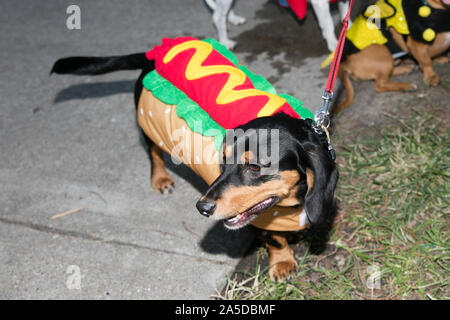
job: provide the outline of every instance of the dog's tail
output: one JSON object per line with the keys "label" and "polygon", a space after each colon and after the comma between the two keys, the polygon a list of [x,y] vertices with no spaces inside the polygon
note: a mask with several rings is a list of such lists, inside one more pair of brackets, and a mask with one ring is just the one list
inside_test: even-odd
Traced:
{"label": "dog's tail", "polygon": [[54,73],[59,74],[90,75],[98,75],[116,71],[125,70],[154,69],[154,62],[147,59],[145,53],[136,53],[138,54],[133,54],[121,56],[97,57],[69,57],[60,59],[55,62],[51,70],[50,74]]}
{"label": "dog's tail", "polygon": [[338,71],[338,75],[340,80],[343,84],[346,97],[344,101],[333,110],[333,113],[337,113],[341,111],[347,107],[351,104],[354,98],[354,90],[350,79],[347,73],[342,66],[341,66]]}

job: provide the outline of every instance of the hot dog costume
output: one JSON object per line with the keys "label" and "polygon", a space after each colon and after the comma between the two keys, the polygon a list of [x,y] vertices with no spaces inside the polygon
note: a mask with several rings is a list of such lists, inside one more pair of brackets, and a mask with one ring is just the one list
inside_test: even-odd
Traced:
{"label": "hot dog costume", "polygon": [[[143,80],[144,89],[138,102],[138,122],[147,136],[176,161],[180,161],[190,168],[209,185],[220,175],[219,162],[222,143],[227,129],[233,129],[258,117],[268,116],[282,112],[294,118],[313,118],[313,114],[308,109],[304,108],[299,100],[286,94],[277,94],[272,85],[262,77],[254,74],[244,66],[240,65],[236,57],[222,45],[213,39],[200,40],[190,37],[181,37],[173,39],[163,39],[161,44],[146,53],[147,59],[155,61],[155,69],[146,75]],[[308,222],[305,211],[301,208],[290,208],[274,206],[259,215],[252,223],[256,227],[267,230],[286,231],[300,230],[308,226]]]}
{"label": "hot dog costume", "polygon": [[[402,51],[397,45],[393,39],[389,29],[391,27],[404,37],[411,36],[414,40],[427,43],[433,42],[437,33],[442,32],[450,31],[450,10],[436,9],[429,6],[425,0],[379,0],[373,5],[368,7],[365,12],[357,17],[347,32],[343,55],[343,60],[347,55],[355,53],[373,44],[385,45],[393,55]],[[379,19],[379,29],[375,23],[376,19]]]}

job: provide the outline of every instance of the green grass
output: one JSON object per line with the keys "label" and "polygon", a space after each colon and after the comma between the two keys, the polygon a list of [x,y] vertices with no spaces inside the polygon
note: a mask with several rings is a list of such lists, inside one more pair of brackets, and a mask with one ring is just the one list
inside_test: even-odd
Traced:
{"label": "green grass", "polygon": [[[217,296],[223,299],[449,299],[450,270],[449,207],[449,158],[450,142],[446,111],[423,107],[421,110],[411,109],[399,116],[390,116],[393,124],[383,128],[379,134],[373,134],[357,142],[355,137],[334,136],[334,145],[339,146],[338,161],[340,168],[340,178],[337,193],[340,208],[327,249],[319,255],[309,254],[305,243],[297,244],[295,250],[299,268],[295,278],[279,283],[271,282],[267,274],[267,264],[256,263],[254,270],[241,277],[229,279],[225,290]],[[366,284],[371,274],[379,281],[379,287],[371,288]],[[268,254],[261,247],[257,253],[258,259],[262,259]],[[370,271],[374,266],[377,273]]]}

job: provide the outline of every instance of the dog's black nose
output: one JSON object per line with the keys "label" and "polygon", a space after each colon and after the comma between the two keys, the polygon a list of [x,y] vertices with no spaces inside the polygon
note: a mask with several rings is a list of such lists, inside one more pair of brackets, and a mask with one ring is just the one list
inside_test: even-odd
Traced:
{"label": "dog's black nose", "polygon": [[204,200],[199,200],[196,204],[196,206],[200,213],[201,214],[207,217],[208,217],[213,214],[216,207],[215,203],[210,201]]}

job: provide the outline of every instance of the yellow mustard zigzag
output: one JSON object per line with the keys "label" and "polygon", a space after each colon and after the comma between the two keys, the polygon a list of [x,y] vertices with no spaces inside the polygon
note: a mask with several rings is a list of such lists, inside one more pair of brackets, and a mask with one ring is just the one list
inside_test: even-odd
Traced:
{"label": "yellow mustard zigzag", "polygon": [[216,98],[216,104],[223,105],[245,98],[255,96],[266,96],[270,98],[259,112],[256,117],[270,116],[279,108],[286,103],[286,100],[274,94],[255,89],[251,89],[235,90],[236,87],[242,85],[245,81],[247,77],[243,71],[236,67],[225,65],[202,66],[203,63],[213,50],[212,45],[199,40],[190,40],[175,46],[169,50],[163,59],[163,63],[167,64],[177,55],[185,50],[194,49],[196,50],[189,62],[186,68],[185,75],[187,80],[194,80],[211,75],[225,73],[229,74],[229,78]]}

